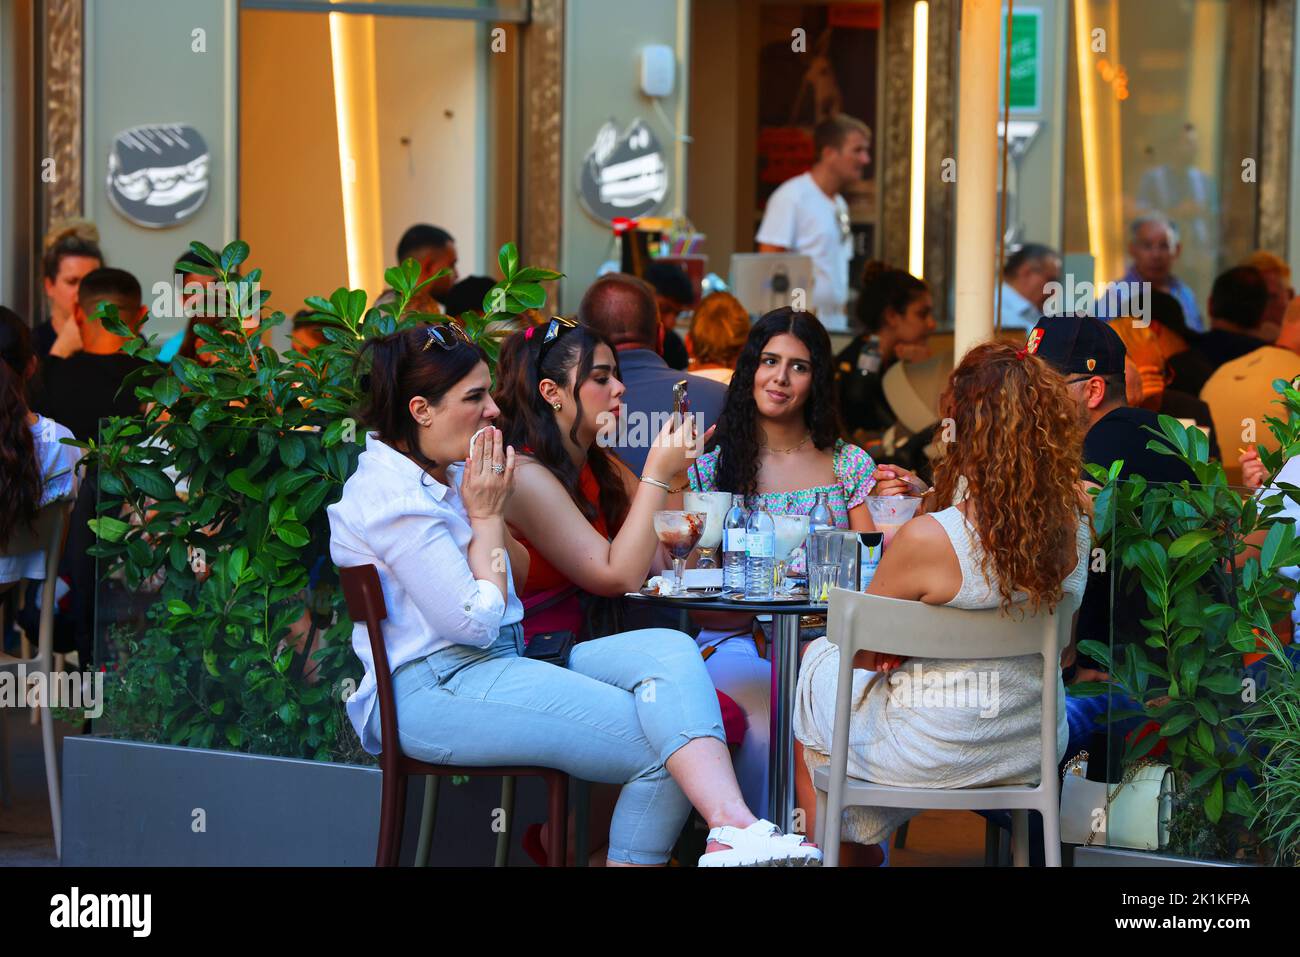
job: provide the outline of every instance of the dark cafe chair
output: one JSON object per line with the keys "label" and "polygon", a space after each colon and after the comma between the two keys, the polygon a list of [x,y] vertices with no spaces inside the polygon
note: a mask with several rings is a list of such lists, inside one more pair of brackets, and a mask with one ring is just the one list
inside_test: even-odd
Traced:
{"label": "dark cafe chair", "polygon": [[[436,788],[439,777],[503,777],[503,804],[507,817],[506,829],[498,835],[497,866],[504,866],[508,854],[510,838],[509,816],[513,813],[514,777],[539,776],[547,780],[550,829],[547,858],[555,866],[563,866],[567,843],[567,820],[568,774],[554,769],[528,766],[512,767],[475,767],[426,763],[403,755],[396,743],[399,739],[391,673],[381,623],[388,616],[378,572],[373,564],[339,569],[341,583],[351,620],[366,623],[376,673],[381,725],[382,795],[376,866],[397,866],[401,848],[408,780],[411,775],[429,776],[428,789]],[[426,812],[417,863],[425,862],[432,838],[434,806],[426,799]]]}

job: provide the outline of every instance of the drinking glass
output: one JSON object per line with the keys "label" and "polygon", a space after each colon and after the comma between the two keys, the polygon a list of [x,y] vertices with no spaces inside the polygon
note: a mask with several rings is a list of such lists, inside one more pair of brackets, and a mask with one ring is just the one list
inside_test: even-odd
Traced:
{"label": "drinking glass", "polygon": [[673,558],[674,582],[669,595],[681,595],[685,592],[684,583],[685,560],[696,546],[704,531],[708,515],[703,511],[662,510],[654,513],[653,522],[655,533]]}
{"label": "drinking glass", "polygon": [[784,585],[786,563],[807,537],[811,518],[805,515],[772,514],[775,530],[776,590],[778,594],[788,594],[789,590]]}
{"label": "drinking glass", "polygon": [[887,548],[898,528],[914,516],[922,499],[912,496],[891,495],[889,496],[869,496],[867,500],[871,517],[877,531],[883,533],[882,548]]}
{"label": "drinking glass", "polygon": [[728,492],[701,492],[687,491],[684,496],[684,508],[690,512],[704,512],[707,516],[704,530],[698,544],[700,555],[698,567],[703,568],[718,567],[714,557],[721,542],[725,517],[732,505],[732,495]]}
{"label": "drinking glass", "polygon": [[825,528],[814,532],[807,538],[807,554],[810,602],[828,603],[830,589],[840,585],[841,560],[845,541],[854,541],[843,533],[843,529]]}

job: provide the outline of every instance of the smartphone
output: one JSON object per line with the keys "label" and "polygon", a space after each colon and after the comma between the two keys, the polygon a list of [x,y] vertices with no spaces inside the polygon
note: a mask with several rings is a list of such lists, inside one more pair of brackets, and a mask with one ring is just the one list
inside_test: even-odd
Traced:
{"label": "smartphone", "polygon": [[674,384],[673,391],[674,412],[677,413],[681,421],[684,421],[686,416],[690,413],[690,405],[688,391],[688,380],[684,379]]}

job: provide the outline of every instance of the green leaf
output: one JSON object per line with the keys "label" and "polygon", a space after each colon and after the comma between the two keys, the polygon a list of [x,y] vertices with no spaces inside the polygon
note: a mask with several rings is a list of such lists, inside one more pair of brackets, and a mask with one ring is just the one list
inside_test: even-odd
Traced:
{"label": "green leaf", "polygon": [[170,614],[174,616],[186,616],[194,614],[193,609],[185,601],[178,599],[172,599],[167,602],[167,608]]}
{"label": "green leaf", "polygon": [[190,244],[190,248],[196,255],[201,262],[213,267],[220,266],[220,259],[214,251],[202,243],[193,240]]}
{"label": "green leaf", "polygon": [[1213,823],[1218,823],[1222,815],[1224,804],[1223,775],[1219,775],[1215,779],[1205,800],[1204,805],[1207,818]]}
{"label": "green leaf", "polygon": [[246,546],[240,545],[231,551],[228,567],[228,575],[232,581],[238,581],[247,567],[249,552]]}
{"label": "green leaf", "polygon": [[171,408],[181,396],[181,383],[173,376],[168,375],[158,380],[153,387],[153,395],[160,404],[167,408]]}
{"label": "green leaf", "polygon": [[214,677],[220,677],[220,673],[216,666],[217,661],[215,650],[209,648],[204,650],[202,657],[203,663],[205,668],[210,675]]}
{"label": "green leaf", "polygon": [[300,524],[289,522],[278,525],[274,529],[275,535],[282,541],[291,546],[298,548],[306,546],[310,539],[307,529]]}
{"label": "green leaf", "polygon": [[229,272],[247,259],[250,250],[248,244],[241,240],[235,240],[224,248],[221,257],[221,265],[223,270]]}
{"label": "green leaf", "polygon": [[279,443],[279,449],[280,459],[286,467],[293,469],[301,465],[306,455],[305,445],[301,437],[291,432],[282,436]]}
{"label": "green leaf", "polygon": [[150,497],[160,500],[175,499],[175,484],[159,468],[142,465],[128,465],[122,470],[128,480]]}
{"label": "green leaf", "polygon": [[1208,723],[1201,722],[1197,724],[1195,735],[1197,744],[1208,754],[1214,754],[1215,747],[1212,729]]}
{"label": "green leaf", "polygon": [[1159,734],[1163,737],[1169,737],[1178,734],[1197,720],[1195,714],[1185,712],[1177,715],[1167,721],[1161,726]]}
{"label": "green leaf", "polygon": [[1181,558],[1187,555],[1215,537],[1214,531],[1209,529],[1198,529],[1186,533],[1178,537],[1170,546],[1168,552],[1170,558]]}
{"label": "green leaf", "polygon": [[1241,677],[1237,675],[1224,673],[1218,673],[1202,677],[1199,682],[1201,687],[1219,694],[1237,695],[1242,691]]}
{"label": "green leaf", "polygon": [[131,526],[127,523],[115,518],[107,516],[89,520],[87,524],[98,538],[111,542],[120,542]]}
{"label": "green leaf", "polygon": [[1107,671],[1114,670],[1109,646],[1099,641],[1088,639],[1078,642],[1078,650],[1102,664]]}
{"label": "green leaf", "polygon": [[537,283],[515,283],[510,288],[510,295],[517,300],[525,309],[540,309],[545,305],[547,297],[545,289]]}
{"label": "green leaf", "polygon": [[518,252],[514,243],[507,243],[500,248],[498,260],[503,277],[508,281],[514,279],[518,264]]}
{"label": "green leaf", "polygon": [[526,282],[530,283],[546,281],[553,281],[563,278],[564,274],[553,270],[537,267],[526,267],[517,271],[512,278],[516,282]]}
{"label": "green leaf", "polygon": [[261,501],[263,497],[262,488],[248,478],[246,469],[242,468],[234,470],[227,475],[227,483],[236,491],[254,500]]}

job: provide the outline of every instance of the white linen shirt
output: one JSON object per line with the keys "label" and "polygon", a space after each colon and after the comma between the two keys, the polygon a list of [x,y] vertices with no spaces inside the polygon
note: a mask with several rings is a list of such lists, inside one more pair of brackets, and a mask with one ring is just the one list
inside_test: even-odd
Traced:
{"label": "white linen shirt", "polygon": [[811,309],[827,329],[842,330],[848,328],[846,311],[849,295],[849,267],[853,251],[853,241],[849,228],[849,208],[841,194],[831,198],[824,193],[808,172],[785,181],[769,198],[755,242],[782,247],[811,258],[814,271],[814,285],[811,297]]}
{"label": "white linen shirt", "polygon": [[[61,439],[73,439],[74,435],[66,426],[38,414],[37,422],[31,425],[35,452],[43,483],[39,506],[44,506],[57,499],[75,499],[81,486],[76,466],[84,453],[79,447],[62,444]],[[46,558],[44,548],[29,553],[0,556],[0,585],[23,580],[41,581],[45,578]]]}
{"label": "white linen shirt", "polygon": [[[371,434],[339,501],[327,508],[331,531],[331,558],[338,567],[376,565],[388,614],[383,630],[391,670],[456,643],[486,648],[494,642],[501,627],[522,621],[524,608],[515,593],[507,555],[507,595],[503,597],[495,583],[474,578],[466,554],[473,533],[459,491],[462,464],[448,466],[448,486],[429,477],[417,464]],[[363,680],[345,707],[367,753],[379,754],[381,742],[366,730],[376,703],[376,679],[367,626],[357,621],[352,634],[353,649],[366,668]]]}

